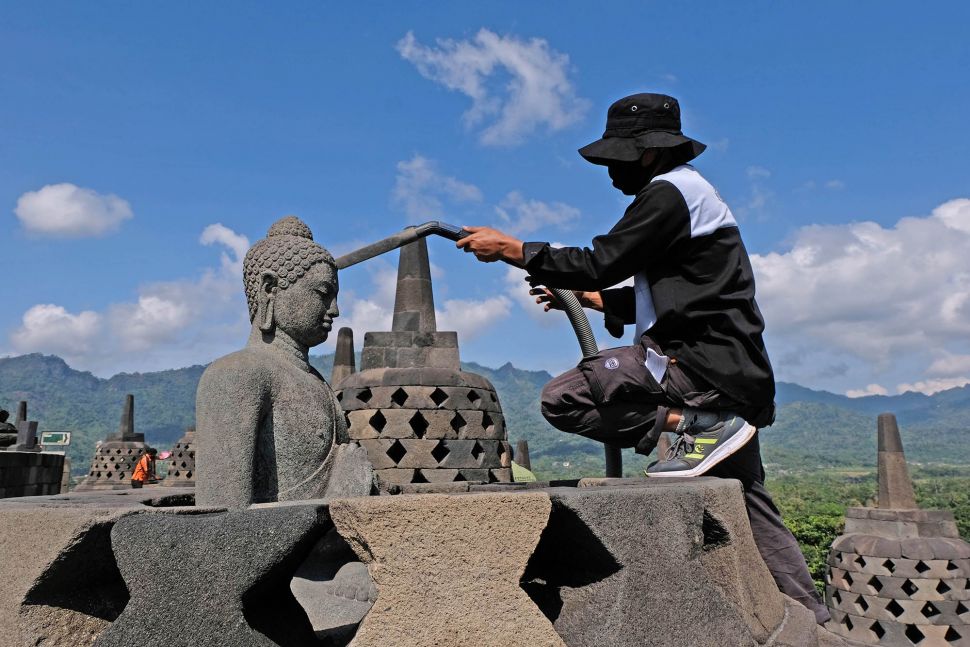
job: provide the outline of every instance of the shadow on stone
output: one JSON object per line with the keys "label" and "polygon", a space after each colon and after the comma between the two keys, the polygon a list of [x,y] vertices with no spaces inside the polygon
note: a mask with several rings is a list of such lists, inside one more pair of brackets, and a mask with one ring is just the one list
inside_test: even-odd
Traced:
{"label": "shadow on stone", "polygon": [[194,493],[185,493],[183,494],[176,494],[156,497],[142,502],[142,504],[151,507],[174,507],[195,506],[195,497]]}
{"label": "shadow on stone", "polygon": [[100,523],[95,525],[77,541],[60,554],[26,594],[20,613],[24,622],[34,627],[33,635],[42,635],[54,640],[68,639],[82,626],[94,635],[102,631],[121,614],[129,599],[128,591],[112,553],[110,537],[112,523]]}
{"label": "shadow on stone", "polygon": [[702,527],[702,533],[703,539],[702,550],[706,551],[716,549],[728,545],[731,541],[730,533],[720,521],[707,510],[703,510]]}
{"label": "shadow on stone", "polygon": [[521,586],[546,617],[553,622],[557,620],[563,606],[561,591],[564,587],[580,588],[608,578],[620,570],[621,566],[600,541],[575,512],[554,499],[549,521],[521,579]]}

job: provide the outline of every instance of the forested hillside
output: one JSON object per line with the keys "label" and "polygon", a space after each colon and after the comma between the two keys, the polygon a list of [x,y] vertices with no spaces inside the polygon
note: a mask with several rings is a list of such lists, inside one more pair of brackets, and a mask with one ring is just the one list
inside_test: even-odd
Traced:
{"label": "forested hillside", "polygon": [[[875,418],[879,412],[892,411],[899,417],[908,458],[915,463],[960,464],[970,463],[970,446],[967,442],[970,416],[970,386],[929,395],[911,393],[897,396],[877,396],[855,399],[780,382],[778,390],[779,413],[775,425],[761,432],[765,462],[783,471],[873,465],[876,451]],[[13,413],[17,400],[28,399],[30,418],[39,421],[41,430],[73,430],[75,434],[70,454],[78,470],[83,470],[90,458],[96,441],[117,428],[125,393],[136,395],[136,427],[153,444],[161,448],[171,446],[194,421],[194,395],[203,366],[140,374],[120,374],[106,380],[71,368],[58,356],[31,355],[0,359],[0,405]],[[539,393],[551,376],[545,371],[526,371],[507,363],[496,369],[466,363],[465,369],[484,375],[494,383],[504,409],[511,440],[528,439],[534,467],[541,477],[575,477],[602,472],[603,454],[600,444],[553,430],[539,414]],[[629,474],[639,473],[647,459],[627,453],[625,463]],[[331,370],[332,356],[312,357],[313,364],[327,377]]]}

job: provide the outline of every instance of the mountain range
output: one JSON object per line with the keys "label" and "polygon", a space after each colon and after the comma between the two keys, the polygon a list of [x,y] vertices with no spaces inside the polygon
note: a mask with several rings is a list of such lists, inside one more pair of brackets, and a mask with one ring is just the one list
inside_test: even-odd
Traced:
{"label": "mountain range", "polygon": [[[785,470],[809,470],[851,466],[872,466],[876,457],[875,415],[884,411],[897,414],[909,460],[922,463],[963,464],[970,460],[970,385],[929,395],[914,393],[853,398],[782,382],[777,385],[778,416],[775,425],[761,431],[762,449],[766,464]],[[0,359],[0,406],[14,413],[17,401],[27,399],[29,419],[39,421],[41,430],[69,430],[75,433],[68,453],[78,474],[87,470],[96,442],[117,429],[125,394],[134,393],[136,430],[145,434],[149,443],[163,449],[171,446],[194,421],[195,390],[204,366],[145,373],[122,373],[106,379],[73,369],[58,356],[33,354]],[[600,444],[556,431],[543,420],[538,405],[541,388],[552,376],[545,371],[524,370],[507,363],[496,369],[466,362],[463,369],[483,375],[494,383],[503,407],[511,441],[528,440],[534,469],[545,478],[601,473],[604,456]],[[310,358],[323,375],[329,376],[333,359],[332,354]],[[636,474],[646,460],[625,451],[626,472]]]}

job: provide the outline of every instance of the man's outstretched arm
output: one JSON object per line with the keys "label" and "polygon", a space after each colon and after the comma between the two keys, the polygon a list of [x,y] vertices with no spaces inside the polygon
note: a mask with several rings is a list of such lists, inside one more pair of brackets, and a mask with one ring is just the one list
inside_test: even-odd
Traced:
{"label": "man's outstretched arm", "polygon": [[574,247],[554,248],[543,242],[524,242],[501,231],[485,227],[465,227],[473,233],[457,243],[458,247],[475,254],[480,261],[491,262],[501,260],[526,269],[539,282],[550,287],[596,292],[619,283],[666,256],[675,244],[690,237],[690,220],[687,206],[680,191],[669,182],[659,181],[650,184],[638,194],[623,216],[608,233],[595,237],[591,247]]}

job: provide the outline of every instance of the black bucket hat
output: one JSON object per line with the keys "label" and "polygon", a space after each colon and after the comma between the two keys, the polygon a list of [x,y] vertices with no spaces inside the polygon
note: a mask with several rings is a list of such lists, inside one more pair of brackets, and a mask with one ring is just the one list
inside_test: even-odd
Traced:
{"label": "black bucket hat", "polygon": [[642,93],[623,98],[612,104],[608,110],[606,128],[602,138],[580,149],[579,154],[592,164],[607,165],[615,161],[632,162],[640,158],[646,149],[685,146],[689,156],[685,161],[695,158],[705,150],[705,145],[684,135],[681,130],[680,108],[677,99],[666,95],[649,93]]}

